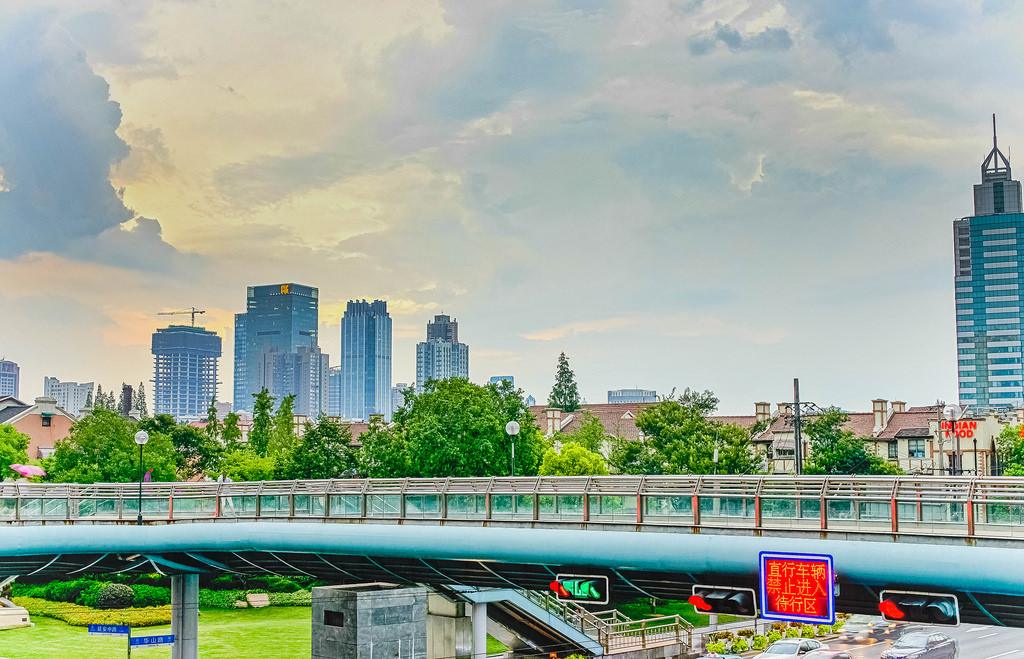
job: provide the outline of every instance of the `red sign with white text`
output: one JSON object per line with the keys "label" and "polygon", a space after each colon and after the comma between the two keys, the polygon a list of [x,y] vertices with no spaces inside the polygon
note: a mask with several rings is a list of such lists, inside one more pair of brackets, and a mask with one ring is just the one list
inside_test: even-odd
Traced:
{"label": "red sign with white text", "polygon": [[832,557],[827,555],[809,555],[760,552],[760,583],[763,618],[821,624],[833,624],[835,619]]}

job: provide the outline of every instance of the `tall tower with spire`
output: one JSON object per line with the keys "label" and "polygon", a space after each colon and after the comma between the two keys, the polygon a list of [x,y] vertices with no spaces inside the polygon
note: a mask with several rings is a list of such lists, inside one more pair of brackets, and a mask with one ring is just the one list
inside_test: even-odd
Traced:
{"label": "tall tower with spire", "polygon": [[989,408],[1024,405],[1024,360],[1022,356],[1022,322],[1021,292],[1024,287],[1024,214],[1020,182],[1012,179],[1009,159],[998,148],[995,119],[993,114],[993,147],[981,165],[982,181],[974,186],[974,215],[953,221],[955,260],[955,289],[959,400],[977,411]]}

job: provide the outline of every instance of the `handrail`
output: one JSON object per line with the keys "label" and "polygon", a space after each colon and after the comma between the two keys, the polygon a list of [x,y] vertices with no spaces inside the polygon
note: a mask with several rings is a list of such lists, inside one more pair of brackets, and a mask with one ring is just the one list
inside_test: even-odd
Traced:
{"label": "handrail", "polygon": [[[241,482],[155,482],[143,484],[143,517],[149,522],[172,522],[195,519],[260,519],[305,518],[346,521],[375,519],[476,520],[483,524],[528,523],[536,525],[568,523],[628,529],[667,525],[700,528],[735,528],[915,534],[928,535],[937,528],[950,537],[1024,538],[1024,478],[999,477],[849,476],[701,476],[631,476],[399,479],[347,479]],[[137,519],[139,483],[33,483],[0,481],[0,523],[77,521],[121,523]]]}

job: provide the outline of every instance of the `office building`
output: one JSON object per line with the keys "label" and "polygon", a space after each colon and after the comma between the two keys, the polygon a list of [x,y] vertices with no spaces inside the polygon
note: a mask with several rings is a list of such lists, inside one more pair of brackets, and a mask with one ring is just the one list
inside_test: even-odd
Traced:
{"label": "office building", "polygon": [[981,183],[974,186],[974,215],[953,221],[955,260],[955,292],[959,397],[961,404],[979,410],[995,407],[1024,406],[1024,362],[1022,358],[1022,336],[1021,289],[1024,284],[1024,214],[1020,182],[1012,179],[1009,161],[998,148],[993,117],[993,146],[981,167]]}
{"label": "office building", "polygon": [[94,391],[94,383],[61,382],[57,377],[44,377],[44,397],[53,398],[56,402],[56,406],[75,416],[81,416],[82,410],[90,399]]}
{"label": "office building", "polygon": [[266,351],[262,354],[270,363],[265,365],[264,372],[268,373],[271,384],[267,391],[279,401],[283,396],[294,395],[293,408],[294,413],[314,419],[328,413],[329,395],[329,356],[323,353],[318,346],[300,346],[293,352]]}
{"label": "office building", "polygon": [[632,389],[622,389],[618,390],[609,390],[607,394],[607,404],[624,403],[649,403],[658,402],[657,392],[654,390]]}
{"label": "office building", "polygon": [[19,397],[20,368],[18,364],[12,361],[0,359],[0,397],[7,396],[11,396],[15,398]]}
{"label": "office building", "polygon": [[444,314],[436,316],[427,324],[426,341],[417,344],[416,351],[417,372],[416,377],[417,392],[421,392],[428,379],[440,381],[452,378],[469,378],[469,346],[458,341],[458,321]]}
{"label": "office building", "polygon": [[501,382],[506,381],[514,388],[514,376],[506,375],[500,376],[494,376],[490,377],[489,382],[491,384],[497,384]]}
{"label": "office building", "polygon": [[340,366],[331,366],[329,369],[329,376],[328,415],[335,417],[341,417],[341,382],[342,372]]}
{"label": "office building", "polygon": [[222,352],[222,340],[217,334],[202,327],[173,325],[157,330],[152,336],[152,353],[154,357],[153,403],[153,414],[169,414],[180,420],[195,420],[205,417],[211,402],[216,395],[218,382],[218,361]]}
{"label": "office building", "polygon": [[[246,312],[235,315],[234,406],[236,410],[253,411],[253,396],[265,388],[276,398],[295,393],[297,399],[319,399],[326,406],[326,400],[321,390],[317,395],[297,389],[294,383],[307,381],[299,372],[278,372],[278,366],[285,368],[297,362],[283,355],[296,355],[300,347],[310,350],[318,347],[318,288],[292,283],[247,287]],[[321,363],[319,367],[326,371],[326,366]],[[311,352],[307,357],[314,358]]]}
{"label": "office building", "polygon": [[392,415],[405,404],[405,398],[403,391],[409,388],[410,384],[403,382],[398,382],[392,388],[391,400],[392,408]]}
{"label": "office building", "polygon": [[381,414],[390,422],[391,412],[392,321],[387,311],[386,301],[376,299],[371,303],[353,300],[348,302],[341,324],[341,416],[348,419],[368,421],[371,415]]}

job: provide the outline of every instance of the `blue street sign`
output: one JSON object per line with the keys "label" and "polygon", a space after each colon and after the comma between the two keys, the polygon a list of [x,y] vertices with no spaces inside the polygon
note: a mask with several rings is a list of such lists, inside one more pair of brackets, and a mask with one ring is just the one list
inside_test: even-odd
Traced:
{"label": "blue street sign", "polygon": [[132,637],[130,640],[130,645],[134,647],[137,646],[148,646],[171,645],[175,642],[175,635],[162,635],[160,636]]}
{"label": "blue street sign", "polygon": [[98,624],[90,624],[88,627],[88,633],[92,635],[108,635],[113,636],[124,635],[126,636],[130,634],[130,626],[124,625]]}

